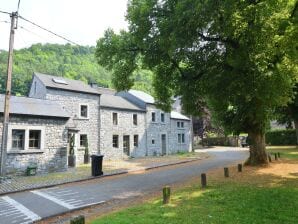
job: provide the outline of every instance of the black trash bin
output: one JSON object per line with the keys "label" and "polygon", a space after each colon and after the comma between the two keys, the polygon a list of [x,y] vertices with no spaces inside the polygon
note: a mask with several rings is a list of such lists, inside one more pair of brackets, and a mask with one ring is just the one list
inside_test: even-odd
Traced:
{"label": "black trash bin", "polygon": [[103,159],[103,155],[91,155],[91,170],[92,176],[98,176],[103,175],[102,166]]}

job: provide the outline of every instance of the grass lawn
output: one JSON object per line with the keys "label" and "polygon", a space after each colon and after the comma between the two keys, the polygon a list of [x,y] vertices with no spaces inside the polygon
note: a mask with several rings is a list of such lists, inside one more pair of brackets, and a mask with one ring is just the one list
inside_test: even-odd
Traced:
{"label": "grass lawn", "polygon": [[[207,172],[208,188],[204,190],[200,189],[199,180],[193,180],[185,187],[178,189],[173,188],[171,204],[167,205],[162,205],[160,198],[153,199],[143,204],[102,216],[89,222],[93,224],[133,224],[137,223],[152,224],[196,224],[202,223],[206,224],[239,223],[256,223],[264,224],[298,223],[298,161],[285,159],[281,161],[274,162],[268,167],[244,167],[243,173],[238,173],[235,166],[230,168],[230,178],[224,178],[222,169]],[[275,148],[268,149],[273,152],[282,152],[283,156],[291,159],[296,158],[298,150],[296,147],[290,148]]]}
{"label": "grass lawn", "polygon": [[275,153],[280,152],[282,158],[286,158],[291,159],[298,160],[298,146],[267,146],[266,148],[268,152]]}

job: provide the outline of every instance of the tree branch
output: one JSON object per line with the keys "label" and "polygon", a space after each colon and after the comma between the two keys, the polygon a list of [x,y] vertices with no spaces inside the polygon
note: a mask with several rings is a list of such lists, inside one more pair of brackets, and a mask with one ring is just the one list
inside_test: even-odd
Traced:
{"label": "tree branch", "polygon": [[231,46],[236,49],[239,48],[239,43],[235,41],[228,38],[217,37],[213,37],[205,36],[204,34],[200,33],[198,33],[199,37],[205,41],[210,41],[226,43],[230,45]]}

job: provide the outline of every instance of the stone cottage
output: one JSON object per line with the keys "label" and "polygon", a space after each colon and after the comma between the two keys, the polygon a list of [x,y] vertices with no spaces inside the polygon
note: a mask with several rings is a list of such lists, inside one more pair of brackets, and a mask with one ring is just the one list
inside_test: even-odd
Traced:
{"label": "stone cottage", "polygon": [[137,105],[146,112],[145,122],[146,136],[146,155],[163,155],[175,153],[179,151],[191,151],[191,144],[190,119],[180,113],[176,112],[167,113],[157,108],[155,102],[154,98],[150,95],[142,91],[134,90],[128,90],[130,91],[116,93],[117,95],[122,97],[126,99],[136,105]]}
{"label": "stone cottage", "polygon": [[125,158],[129,156],[132,157],[141,157],[146,155],[146,136],[145,121],[146,111],[142,109],[125,99],[119,96],[110,95],[106,94],[102,94],[100,101],[100,152],[108,158]]}
{"label": "stone cottage", "polygon": [[[32,80],[29,97],[12,97],[11,101],[13,106],[11,111],[9,149],[7,164],[10,172],[23,171],[31,163],[38,163],[38,172],[47,172],[66,169],[69,143],[69,138],[74,138],[74,152],[77,164],[83,163],[85,147],[88,141],[89,154],[102,153],[106,159],[118,159],[130,157],[140,157],[158,155],[162,155],[191,150],[190,119],[177,112],[167,113],[157,108],[153,97],[141,91],[133,90],[117,93],[113,90],[92,85],[88,85],[81,81],[38,73],[34,73]],[[16,148],[12,148],[13,143]]]}
{"label": "stone cottage", "polygon": [[[67,139],[66,124],[69,118],[69,114],[63,110],[61,106],[54,101],[37,99],[25,97],[18,97],[12,96],[10,100],[10,120],[8,128],[7,154],[6,165],[6,170],[8,174],[13,173],[23,173],[29,165],[37,165],[37,171],[40,173],[45,173],[55,171],[62,171],[67,169]],[[0,125],[1,133],[2,135],[3,121],[4,95],[0,95],[0,105],[1,121]]]}
{"label": "stone cottage", "polygon": [[77,163],[83,163],[83,158],[85,146],[85,142],[87,139],[89,147],[90,154],[94,154],[98,153],[99,147],[99,106],[100,92],[96,89],[86,84],[81,81],[68,79],[39,73],[34,73],[29,94],[29,97],[44,99],[54,101],[62,106],[64,110],[70,114],[70,118],[67,123],[70,134],[74,135],[75,143],[74,147]]}

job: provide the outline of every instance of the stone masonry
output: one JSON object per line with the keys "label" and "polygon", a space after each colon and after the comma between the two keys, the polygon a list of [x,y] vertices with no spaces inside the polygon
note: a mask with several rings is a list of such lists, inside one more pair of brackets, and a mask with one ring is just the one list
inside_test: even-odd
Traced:
{"label": "stone masonry", "polygon": [[[41,136],[43,144],[41,149],[29,150],[22,150],[12,151],[10,147],[8,147],[7,155],[6,168],[8,174],[12,173],[17,174],[24,174],[28,166],[33,164],[37,165],[37,173],[46,173],[56,171],[63,171],[67,169],[67,140],[65,127],[66,123],[66,119],[52,118],[44,118],[20,116],[13,115],[15,116],[11,116],[9,128],[17,127],[20,129],[28,129],[41,128],[44,132]],[[0,122],[1,133],[2,135],[2,121]],[[11,140],[11,137],[8,138]]]}

